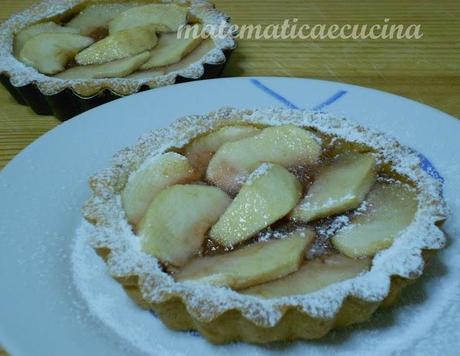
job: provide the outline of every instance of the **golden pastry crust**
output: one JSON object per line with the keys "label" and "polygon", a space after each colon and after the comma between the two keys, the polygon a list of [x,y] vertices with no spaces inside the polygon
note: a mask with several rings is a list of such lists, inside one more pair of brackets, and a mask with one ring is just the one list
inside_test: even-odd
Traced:
{"label": "golden pastry crust", "polygon": [[[422,275],[424,267],[424,251],[441,249],[445,244],[445,237],[439,226],[449,213],[441,194],[442,185],[420,167],[420,160],[416,152],[384,134],[366,129],[347,120],[300,110],[277,109],[239,110],[226,108],[203,116],[191,116],[180,119],[167,128],[156,130],[145,136],[135,145],[122,151],[115,157],[113,166],[90,179],[90,185],[93,192],[84,209],[85,218],[93,225],[88,233],[93,247],[104,257],[111,275],[122,283],[127,293],[143,308],[153,310],[168,327],[175,330],[197,330],[212,343],[225,343],[235,341],[262,343],[278,340],[312,339],[321,337],[333,329],[367,320],[378,307],[393,303],[404,286]],[[146,159],[174,148],[181,148],[197,136],[220,127],[237,123],[259,126],[270,126],[290,123],[351,142],[355,145],[371,147],[384,167],[389,167],[398,175],[413,183],[417,191],[418,206],[414,221],[401,234],[389,248],[378,253],[374,258],[371,270],[354,278],[336,283],[316,292],[304,295],[275,298],[267,300],[238,293],[228,289],[195,282],[177,282],[168,274],[164,272],[156,259],[142,252],[126,221],[119,199],[119,194],[125,185],[130,173],[138,169]]]}
{"label": "golden pastry crust", "polygon": [[[203,322],[193,317],[189,314],[183,301],[179,298],[175,298],[163,303],[150,303],[143,297],[138,284],[138,279],[135,275],[129,278],[116,278],[130,297],[140,308],[153,311],[171,330],[182,331],[196,330],[209,341],[216,344],[222,344],[239,341],[262,344],[277,341],[284,341],[300,339],[310,340],[320,338],[325,335],[331,330],[345,327],[368,320],[377,309],[391,307],[396,303],[403,288],[414,283],[417,279],[411,279],[395,276],[391,278],[391,284],[388,294],[382,302],[367,302],[354,297],[350,297],[345,299],[335,317],[331,319],[313,318],[295,308],[289,309],[275,327],[261,327],[249,321],[240,313],[234,310],[226,312],[210,322]],[[103,249],[96,249],[97,253],[105,260],[110,252]],[[426,263],[432,251],[424,250],[423,256]]]}

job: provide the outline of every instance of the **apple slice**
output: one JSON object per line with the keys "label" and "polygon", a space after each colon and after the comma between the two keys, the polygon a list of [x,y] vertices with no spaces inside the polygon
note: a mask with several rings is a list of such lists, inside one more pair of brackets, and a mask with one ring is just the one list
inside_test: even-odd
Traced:
{"label": "apple slice", "polygon": [[183,266],[191,256],[199,251],[205,238],[205,233],[217,220],[231,202],[226,193],[215,187],[189,184],[191,185],[174,185],[163,190],[153,200],[140,224],[139,234],[142,239],[142,247],[145,252],[155,256],[162,261],[175,266]]}
{"label": "apple slice", "polygon": [[308,261],[296,272],[285,277],[271,282],[255,286],[241,291],[241,293],[246,294],[253,295],[265,298],[270,298],[286,296],[308,294],[326,287],[334,283],[355,277],[360,274],[370,269],[370,259],[366,258],[362,259],[351,259],[341,255],[330,255],[328,256]]}
{"label": "apple slice", "polygon": [[122,202],[125,211],[129,222],[134,225],[137,225],[144,215],[153,199],[160,191],[167,187],[175,184],[191,182],[197,178],[196,173],[186,157],[173,152],[168,152],[154,158],[143,164],[140,169],[135,172],[130,176],[126,185],[121,194]]}
{"label": "apple slice", "polygon": [[84,9],[77,15],[69,21],[66,25],[75,28],[79,29],[82,35],[90,35],[99,29],[107,27],[109,22],[119,14],[133,7],[138,6],[134,3],[111,3],[107,4],[94,4],[89,6]]}
{"label": "apple slice", "polygon": [[281,166],[268,163],[264,163],[251,175],[241,189],[239,193],[217,223],[212,228],[210,232],[211,239],[224,246],[229,247],[246,240],[253,236],[258,232],[284,216],[295,206],[300,198],[302,189],[301,185],[294,175]]}
{"label": "apple slice", "polygon": [[218,150],[220,146],[226,142],[230,142],[253,136],[261,131],[253,126],[240,125],[236,126],[225,126],[215,131],[203,136],[201,136],[193,140],[186,148],[185,154],[195,168],[204,174],[211,158],[214,153]]}
{"label": "apple slice", "polygon": [[[166,74],[174,72],[179,71],[195,63],[200,60],[212,50],[216,48],[213,40],[209,38],[203,41],[196,49],[191,52],[186,56],[179,62],[165,67],[158,67],[163,69]],[[156,69],[151,69],[154,70]]]}
{"label": "apple slice", "polygon": [[[147,70],[156,67],[169,65],[177,63],[185,56],[193,50],[203,41],[202,37],[196,37],[191,36],[187,38],[178,38],[178,33],[165,33],[160,36],[157,46],[151,51],[151,57],[146,63],[142,65],[141,70]],[[198,24],[191,26],[197,29],[197,31],[201,31],[202,26]]]}
{"label": "apple slice", "polygon": [[137,79],[152,78],[157,76],[171,73],[180,71],[195,63],[208,53],[215,48],[214,41],[211,39],[206,39],[194,50],[183,58],[182,60],[175,64],[163,67],[156,67],[149,70],[142,71],[138,71],[128,76],[128,78]]}
{"label": "apple slice", "polygon": [[139,26],[155,25],[156,26],[163,31],[176,32],[181,25],[185,25],[187,21],[187,8],[185,7],[174,4],[149,4],[147,5],[135,7],[123,12],[114,18],[109,24],[109,30],[110,34],[123,30]]}
{"label": "apple slice", "polygon": [[147,51],[134,56],[102,64],[96,64],[84,66],[77,66],[69,69],[56,75],[56,77],[63,79],[87,79],[110,78],[122,78],[132,73],[150,58],[150,53]]}
{"label": "apple slice", "polygon": [[78,64],[83,65],[96,64],[100,64],[132,56],[153,48],[156,44],[158,40],[154,27],[134,27],[108,36],[79,53],[75,58]]}
{"label": "apple slice", "polygon": [[40,72],[44,74],[55,74],[64,70],[66,64],[82,49],[91,45],[93,42],[92,38],[70,33],[42,33],[27,40],[19,54],[19,58],[22,62],[35,68]]}
{"label": "apple slice", "polygon": [[332,237],[333,246],[342,253],[350,257],[373,256],[379,251],[389,247],[400,232],[406,228],[413,220],[417,207],[417,202],[416,193],[414,189],[402,184],[395,184],[377,183],[370,192],[366,201],[369,208],[364,213],[356,216],[352,219],[350,224],[338,231],[336,235]]}
{"label": "apple slice", "polygon": [[16,56],[20,53],[25,43],[30,39],[40,34],[45,33],[63,33],[80,34],[79,29],[70,27],[64,27],[50,21],[51,22],[46,22],[35,24],[25,28],[15,35],[14,42],[14,52]]}
{"label": "apple slice", "polygon": [[347,153],[338,157],[330,164],[325,167],[316,175],[315,179],[306,196],[296,208],[291,215],[292,219],[297,221],[308,222],[320,218],[341,213],[359,206],[375,181],[376,177],[375,169],[376,165],[374,157],[369,154],[351,153]]}
{"label": "apple slice", "polygon": [[276,163],[287,168],[293,168],[313,164],[317,162],[321,152],[320,139],[310,132],[292,125],[266,127],[257,135],[233,142],[228,142],[223,144],[212,158],[207,169],[207,179],[214,184],[226,191],[233,194],[237,192],[244,181],[261,163],[266,162]]}
{"label": "apple slice", "polygon": [[283,277],[297,270],[301,263],[307,247],[314,239],[314,233],[309,228],[300,228],[283,238],[255,243],[224,254],[206,257],[199,257],[192,260],[179,271],[175,277],[177,281],[194,280],[199,280],[200,282],[229,287],[237,290]]}

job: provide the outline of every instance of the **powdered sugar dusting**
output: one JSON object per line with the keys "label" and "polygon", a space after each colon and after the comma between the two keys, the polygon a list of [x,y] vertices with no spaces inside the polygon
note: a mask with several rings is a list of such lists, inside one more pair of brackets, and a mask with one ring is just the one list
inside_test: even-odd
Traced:
{"label": "powdered sugar dusting", "polygon": [[[93,95],[104,89],[109,89],[120,95],[128,95],[138,91],[142,85],[146,85],[152,88],[173,84],[178,76],[192,79],[196,79],[202,76],[204,72],[204,64],[219,64],[225,61],[224,50],[235,48],[236,43],[230,31],[225,31],[226,36],[211,36],[215,47],[200,59],[186,67],[164,75],[155,75],[150,77],[138,78],[81,79],[66,80],[45,75],[17,60],[12,53],[14,34],[24,28],[41,20],[61,14],[86,1],[84,0],[62,0],[57,2],[53,0],[45,0],[12,17],[0,25],[0,73],[6,73],[12,85],[18,87],[34,83],[44,95],[52,95],[68,88],[84,96]],[[227,30],[230,26],[227,16],[221,12],[213,8],[212,4],[203,0],[193,0],[189,1],[179,0],[160,0],[165,3],[175,2],[189,5],[189,12],[205,25],[217,25],[224,23]]]}
{"label": "powdered sugar dusting", "polygon": [[303,209],[306,210],[310,209],[315,210],[320,208],[325,209],[333,207],[338,205],[344,202],[346,202],[355,198],[354,194],[349,193],[345,195],[340,197],[339,199],[329,198],[325,201],[320,204],[316,202],[313,203],[307,199],[311,198],[311,194],[306,196],[306,201],[302,204],[299,206]]}
{"label": "powdered sugar dusting", "polygon": [[[256,241],[261,242],[276,239],[281,239],[286,237],[290,234],[286,231],[271,230],[270,228],[266,228],[268,229],[262,231],[256,235]],[[304,235],[305,233],[304,232],[300,232],[300,234]]]}
{"label": "powdered sugar dusting", "polygon": [[[94,193],[85,208],[85,217],[96,223],[88,233],[92,246],[109,248],[112,252],[107,264],[111,275],[124,277],[134,275],[139,276],[139,286],[146,300],[159,303],[174,297],[181,297],[192,316],[201,320],[212,320],[227,310],[234,309],[241,310],[242,314],[257,325],[268,327],[277,323],[289,306],[296,307],[314,317],[330,318],[335,315],[347,296],[353,296],[366,301],[380,302],[385,298],[389,290],[391,276],[396,275],[411,278],[418,276],[423,269],[422,248],[438,249],[445,245],[445,237],[435,223],[446,218],[448,212],[440,193],[442,184],[420,168],[418,155],[409,148],[401,145],[395,140],[381,133],[365,129],[345,119],[340,119],[324,114],[277,108],[273,109],[247,110],[225,109],[203,116],[191,116],[180,119],[168,128],[154,131],[142,137],[138,144],[121,152],[115,159],[113,167],[100,173],[90,181]],[[367,273],[352,279],[337,283],[311,294],[263,300],[255,297],[243,295],[229,289],[193,282],[176,283],[172,277],[161,271],[155,258],[144,254],[133,241],[134,236],[127,225],[119,199],[119,193],[126,183],[130,172],[138,168],[146,158],[174,147],[181,147],[194,137],[217,127],[237,121],[265,125],[280,125],[290,123],[298,126],[311,127],[324,133],[371,146],[376,149],[381,160],[390,163],[396,172],[408,177],[416,184],[418,199],[418,209],[414,221],[404,230],[391,247],[378,253],[374,258],[372,269]]]}
{"label": "powdered sugar dusting", "polygon": [[350,217],[346,215],[340,215],[336,217],[331,221],[328,221],[324,224],[317,227],[316,231],[321,237],[328,238],[332,236],[341,228],[342,228],[347,225],[350,221]]}
{"label": "powdered sugar dusting", "polygon": [[262,163],[261,165],[250,174],[245,183],[246,186],[251,185],[260,177],[267,173],[269,169],[274,165],[270,163]]}

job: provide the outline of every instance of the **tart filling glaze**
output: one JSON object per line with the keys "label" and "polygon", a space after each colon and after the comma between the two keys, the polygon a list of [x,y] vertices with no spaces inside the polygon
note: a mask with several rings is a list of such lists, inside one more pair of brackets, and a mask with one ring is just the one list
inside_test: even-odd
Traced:
{"label": "tart filling glaze", "polygon": [[444,247],[445,237],[440,227],[448,212],[441,195],[441,183],[421,169],[418,154],[384,134],[361,127],[348,120],[300,110],[274,109],[242,110],[226,108],[203,116],[191,116],[180,119],[167,128],[156,130],[142,137],[137,144],[118,153],[112,166],[90,179],[92,194],[84,208],[85,231],[95,249],[106,261],[109,273],[122,284],[128,294],[143,308],[153,310],[167,326],[175,330],[197,330],[210,341],[216,343],[239,341],[258,343],[283,340],[320,338],[332,329],[367,320],[377,308],[396,301],[400,289],[422,275],[428,253]]}

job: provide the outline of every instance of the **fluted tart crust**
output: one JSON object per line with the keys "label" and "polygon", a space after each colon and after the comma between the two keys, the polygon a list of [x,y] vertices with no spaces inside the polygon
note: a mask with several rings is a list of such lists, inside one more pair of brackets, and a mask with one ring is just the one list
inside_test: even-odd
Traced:
{"label": "fluted tart crust", "polygon": [[[421,276],[429,254],[445,246],[445,237],[440,227],[448,212],[441,194],[442,184],[421,168],[419,155],[388,135],[365,128],[347,119],[302,110],[274,109],[241,110],[225,108],[212,113],[181,118],[166,128],[155,130],[145,135],[133,146],[123,150],[114,157],[113,165],[90,179],[91,196],[83,209],[86,221],[85,231],[96,251],[105,259],[109,274],[119,281],[133,300],[143,308],[152,310],[173,330],[196,330],[213,343],[243,342],[262,343],[278,340],[309,339],[322,337],[332,329],[367,320],[376,309],[396,301],[400,289]],[[166,156],[181,173],[158,176],[159,169],[148,172],[150,167],[159,167]],[[141,193],[145,181],[162,188],[149,197]],[[208,217],[205,224],[194,224],[201,212]],[[165,212],[169,207],[183,218],[175,220],[176,215]],[[219,146],[216,131],[226,142]],[[177,244],[164,244],[166,238]],[[325,199],[325,192],[335,199]],[[168,201],[185,203],[176,206]],[[268,148],[259,142],[270,142]],[[195,199],[187,200],[190,193]]]}

